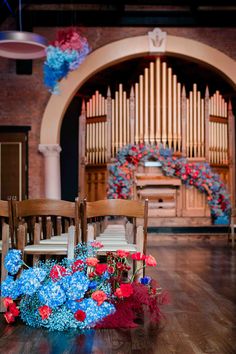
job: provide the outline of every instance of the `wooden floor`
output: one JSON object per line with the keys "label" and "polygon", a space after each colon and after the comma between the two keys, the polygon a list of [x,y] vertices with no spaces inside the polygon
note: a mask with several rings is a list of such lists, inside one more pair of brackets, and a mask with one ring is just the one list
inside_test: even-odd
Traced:
{"label": "wooden floor", "polygon": [[0,325],[0,353],[9,354],[53,354],[71,353],[116,354],[198,354],[206,353],[213,354],[236,354],[236,251],[232,250],[226,239],[211,239],[193,236],[189,237],[163,237],[155,234],[149,235],[148,251],[158,259],[158,269],[148,272],[158,280],[162,287],[168,290],[171,298],[171,304],[163,308],[165,316],[159,328],[147,328],[143,326],[130,330],[106,330],[90,331],[83,335],[72,332],[67,333],[49,332],[42,330],[36,330],[21,324],[7,326],[1,318]]}

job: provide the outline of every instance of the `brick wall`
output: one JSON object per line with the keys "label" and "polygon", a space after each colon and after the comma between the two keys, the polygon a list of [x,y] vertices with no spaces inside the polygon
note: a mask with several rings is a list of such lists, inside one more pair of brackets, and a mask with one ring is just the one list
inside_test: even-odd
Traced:
{"label": "brick wall", "polygon": [[[38,151],[38,147],[40,136],[40,127],[43,113],[49,99],[50,95],[43,84],[43,59],[33,60],[33,71],[32,75],[16,75],[16,64],[14,60],[9,60],[4,58],[0,58],[0,125],[28,125],[32,127],[29,133],[29,198],[44,197],[44,170],[43,157]],[[227,28],[223,29],[213,28],[161,28],[169,34],[194,39],[211,46],[223,52],[232,58],[236,60],[236,47],[235,42],[236,32],[236,28]],[[83,33],[87,38],[93,50],[94,50],[108,43],[124,38],[146,34],[151,28],[93,28],[83,28]],[[39,28],[34,30],[34,32],[41,34],[51,40],[55,38],[56,29],[46,29]]]}

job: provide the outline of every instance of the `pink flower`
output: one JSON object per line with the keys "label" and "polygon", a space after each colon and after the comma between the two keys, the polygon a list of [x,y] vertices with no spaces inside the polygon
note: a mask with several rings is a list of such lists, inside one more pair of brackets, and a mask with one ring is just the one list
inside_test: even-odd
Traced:
{"label": "pink flower", "polygon": [[91,297],[92,297],[92,299],[96,301],[99,307],[107,298],[107,296],[102,290],[98,290],[94,292]]}
{"label": "pink flower", "polygon": [[78,321],[82,322],[84,321],[86,317],[86,313],[85,312],[81,310],[77,310],[74,315],[75,319]]}
{"label": "pink flower", "polygon": [[124,258],[128,257],[130,253],[126,251],[122,250],[117,250],[116,252],[118,257]]}
{"label": "pink flower", "polygon": [[52,310],[49,306],[45,305],[38,308],[38,310],[40,315],[42,319],[43,320],[48,319],[48,318],[52,312]]}
{"label": "pink flower", "polygon": [[91,243],[91,246],[95,248],[99,248],[98,249],[103,247],[103,244],[99,242],[95,241]]}
{"label": "pink flower", "polygon": [[3,303],[4,307],[6,307],[8,310],[8,306],[13,303],[13,301],[11,297],[6,297],[3,299]]}
{"label": "pink flower", "polygon": [[118,298],[122,298],[123,297],[122,292],[120,288],[117,288],[115,292],[114,291],[114,295],[118,297]]}
{"label": "pink flower", "polygon": [[148,266],[153,266],[153,267],[157,265],[157,263],[154,257],[150,255],[148,256],[147,256],[145,260],[145,264]]}
{"label": "pink flower", "polygon": [[99,261],[98,259],[94,257],[91,257],[86,259],[86,264],[89,266],[95,267]]}

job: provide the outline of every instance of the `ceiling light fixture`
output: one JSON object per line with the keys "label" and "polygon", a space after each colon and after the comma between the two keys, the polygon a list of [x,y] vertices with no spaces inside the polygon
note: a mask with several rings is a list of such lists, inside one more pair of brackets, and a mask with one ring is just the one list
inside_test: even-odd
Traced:
{"label": "ceiling light fixture", "polygon": [[48,44],[48,42],[45,37],[31,32],[26,32],[22,31],[21,10],[21,0],[19,0],[19,17],[20,31],[0,31],[0,56],[12,59],[34,59],[41,58],[46,56],[45,50]]}

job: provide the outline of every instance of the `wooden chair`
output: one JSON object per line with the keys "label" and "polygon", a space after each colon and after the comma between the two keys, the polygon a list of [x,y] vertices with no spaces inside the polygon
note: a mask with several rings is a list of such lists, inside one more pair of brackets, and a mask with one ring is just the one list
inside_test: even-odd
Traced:
{"label": "wooden chair", "polygon": [[[7,253],[12,244],[14,244],[13,239],[12,240],[13,235],[10,234],[10,230],[12,225],[11,210],[11,202],[7,201],[0,200],[0,212],[1,226],[0,224],[1,230],[0,250],[1,256],[1,281],[2,281],[6,278],[7,274],[7,272],[4,266],[4,260]],[[5,310],[4,306],[3,305],[2,298],[0,301],[0,312],[4,312]]]}
{"label": "wooden chair", "polygon": [[[146,253],[147,239],[148,207],[148,200],[143,201],[139,200],[108,199],[91,202],[87,202],[85,198],[81,206],[82,237],[85,242],[95,239],[103,244],[103,247],[98,251],[98,255],[103,255],[107,252],[114,252],[120,249],[127,251],[131,253],[137,252]],[[99,236],[96,231],[97,227],[97,219],[106,218],[106,223],[99,228],[100,231]],[[111,217],[114,218],[110,220],[106,217]],[[132,223],[128,221],[132,219]]]}
{"label": "wooden chair", "polygon": [[236,220],[236,211],[234,210],[231,211],[230,222],[230,231],[228,235],[228,240],[231,241],[231,244],[233,248],[235,245],[235,236]]}
{"label": "wooden chair", "polygon": [[78,200],[71,202],[62,200],[46,199],[31,199],[33,200],[12,201],[13,219],[17,243],[17,248],[22,250],[23,255],[33,255],[33,262],[37,261],[40,255],[63,255],[73,259],[73,250],[75,245],[79,240],[79,223]]}

